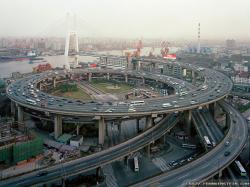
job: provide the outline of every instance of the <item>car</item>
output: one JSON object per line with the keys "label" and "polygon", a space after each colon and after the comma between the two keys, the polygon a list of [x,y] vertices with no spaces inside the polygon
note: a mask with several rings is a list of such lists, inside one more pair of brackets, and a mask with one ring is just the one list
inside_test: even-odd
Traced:
{"label": "car", "polygon": [[229,156],[230,155],[230,151],[226,151],[224,154],[224,156]]}
{"label": "car", "polygon": [[114,109],[110,108],[105,111],[106,112],[112,112],[113,110]]}
{"label": "car", "polygon": [[131,112],[135,112],[137,110],[133,108],[129,108],[128,111]]}
{"label": "car", "polygon": [[162,106],[162,108],[165,108],[173,106],[169,103],[163,103]]}
{"label": "car", "polygon": [[127,103],[123,102],[118,102],[119,105],[127,105]]}
{"label": "car", "polygon": [[225,146],[227,146],[231,143],[228,141],[227,141],[225,142]]}
{"label": "car", "polygon": [[216,144],[213,140],[212,143],[213,147],[217,146],[216,145]]}
{"label": "car", "polygon": [[48,171],[42,171],[40,172],[35,176],[39,177],[44,176],[48,174]]}
{"label": "car", "polygon": [[96,108],[92,108],[92,111],[97,111],[99,110],[95,107]]}
{"label": "car", "polygon": [[199,102],[192,100],[190,102],[191,105],[196,104]]}
{"label": "car", "polygon": [[180,161],[181,164],[187,161],[184,159]]}
{"label": "car", "polygon": [[172,166],[175,162],[176,161],[170,161],[169,166]]}
{"label": "car", "polygon": [[175,162],[171,165],[174,167],[180,164],[176,162]]}

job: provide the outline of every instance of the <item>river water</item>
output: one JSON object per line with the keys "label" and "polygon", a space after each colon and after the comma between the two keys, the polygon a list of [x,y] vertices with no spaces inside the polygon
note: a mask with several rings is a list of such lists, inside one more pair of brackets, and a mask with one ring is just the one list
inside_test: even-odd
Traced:
{"label": "river water", "polygon": [[[59,56],[50,56],[42,57],[45,59],[41,61],[35,61],[31,64],[27,61],[14,61],[4,62],[0,62],[0,78],[4,78],[10,76],[12,72],[16,72],[25,73],[31,72],[33,67],[37,66],[39,64],[49,63],[54,67],[62,67],[64,66],[66,61],[64,56],[63,55]],[[86,56],[79,56],[79,62],[92,62],[96,60],[98,59],[96,57]],[[111,50],[113,51],[108,51],[98,52],[99,54],[120,55],[124,54],[125,51],[117,50]],[[150,47],[144,47],[141,51],[141,55],[148,55],[151,49]],[[160,48],[156,48],[155,47],[154,52],[155,56],[160,54]],[[171,48],[170,50],[171,52],[175,52],[178,48]],[[74,61],[73,57],[69,57],[68,61],[72,62]],[[131,49],[133,50],[125,50],[128,51],[133,51],[136,49]]]}

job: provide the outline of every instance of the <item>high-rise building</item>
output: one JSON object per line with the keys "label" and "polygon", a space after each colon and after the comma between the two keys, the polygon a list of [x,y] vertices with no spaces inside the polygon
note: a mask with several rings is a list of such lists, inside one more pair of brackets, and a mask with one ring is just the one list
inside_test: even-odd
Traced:
{"label": "high-rise building", "polygon": [[226,46],[228,49],[232,49],[236,47],[236,41],[233,39],[230,39],[226,40]]}

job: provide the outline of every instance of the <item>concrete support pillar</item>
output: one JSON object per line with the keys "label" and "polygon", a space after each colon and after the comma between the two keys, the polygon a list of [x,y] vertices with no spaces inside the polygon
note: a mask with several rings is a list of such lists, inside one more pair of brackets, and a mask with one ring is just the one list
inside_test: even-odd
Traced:
{"label": "concrete support pillar", "polygon": [[151,126],[152,128],[153,122],[152,116],[147,116],[146,119],[146,129],[150,128]]}
{"label": "concrete support pillar", "polygon": [[186,111],[185,112],[185,120],[184,120],[186,123],[186,131],[189,136],[191,133],[191,123],[192,111],[190,110]]}
{"label": "concrete support pillar", "polygon": [[128,156],[125,156],[124,161],[126,166],[128,167]]}
{"label": "concrete support pillar", "polygon": [[65,179],[63,177],[62,182],[62,187],[65,187]]}
{"label": "concrete support pillar", "polygon": [[195,84],[196,82],[196,80],[195,71],[192,71],[192,84]]}
{"label": "concrete support pillar", "polygon": [[218,175],[219,180],[222,176],[222,170],[219,170]]}
{"label": "concrete support pillar", "polygon": [[126,73],[125,78],[125,82],[128,83],[128,75]]}
{"label": "concrete support pillar", "polygon": [[56,88],[56,77],[53,77],[53,88]]}
{"label": "concrete support pillar", "polygon": [[230,123],[230,114],[228,113],[226,113],[226,117],[225,124],[226,127],[229,127]]}
{"label": "concrete support pillar", "polygon": [[107,73],[107,80],[110,80],[110,73]]}
{"label": "concrete support pillar", "polygon": [[216,103],[212,103],[210,104],[209,105],[209,110],[211,114],[213,117],[214,119],[215,115],[215,111]]}
{"label": "concrete support pillar", "polygon": [[171,75],[174,76],[175,74],[174,70],[174,66],[172,66],[172,70]]}
{"label": "concrete support pillar", "polygon": [[96,170],[96,176],[97,184],[101,175],[101,167],[98,167]]}
{"label": "concrete support pillar", "polygon": [[91,82],[92,78],[92,73],[90,71],[88,74],[88,81]]}
{"label": "concrete support pillar", "polygon": [[54,138],[57,139],[62,133],[62,116],[60,115],[55,115],[54,120]]}
{"label": "concrete support pillar", "polygon": [[180,67],[180,77],[182,80],[183,76],[183,69],[184,68]]}
{"label": "concrete support pillar", "polygon": [[103,117],[100,117],[99,122],[99,129],[98,127],[99,131],[98,135],[99,137],[98,138],[98,142],[100,145],[104,145],[105,135],[106,129],[105,131],[106,127],[105,121]]}
{"label": "concrete support pillar", "polygon": [[136,120],[136,125],[137,133],[141,132],[140,131],[140,119],[138,117]]}
{"label": "concrete support pillar", "polygon": [[163,144],[166,144],[166,134],[164,134],[163,137]]}
{"label": "concrete support pillar", "polygon": [[23,108],[20,106],[16,107],[18,108],[18,122],[23,123],[24,119],[24,117]]}
{"label": "concrete support pillar", "polygon": [[76,134],[79,135],[79,133],[80,127],[78,123],[76,126]]}
{"label": "concrete support pillar", "polygon": [[41,82],[40,82],[38,87],[40,91],[41,89],[42,91],[42,87],[43,87]]}
{"label": "concrete support pillar", "polygon": [[146,78],[142,77],[142,82],[143,86],[145,83],[145,79]]}
{"label": "concrete support pillar", "polygon": [[140,71],[141,69],[141,61],[137,61],[137,71]]}
{"label": "concrete support pillar", "polygon": [[154,62],[152,65],[152,72],[156,71],[155,70],[155,66],[156,66]]}
{"label": "concrete support pillar", "polygon": [[15,116],[15,104],[12,100],[11,102],[11,115],[14,116]]}
{"label": "concrete support pillar", "polygon": [[146,146],[146,153],[148,157],[149,159],[150,157],[150,146],[151,148],[150,144]]}
{"label": "concrete support pillar", "polygon": [[121,124],[123,122],[119,121],[117,126],[118,128],[118,129],[120,136],[122,131]]}

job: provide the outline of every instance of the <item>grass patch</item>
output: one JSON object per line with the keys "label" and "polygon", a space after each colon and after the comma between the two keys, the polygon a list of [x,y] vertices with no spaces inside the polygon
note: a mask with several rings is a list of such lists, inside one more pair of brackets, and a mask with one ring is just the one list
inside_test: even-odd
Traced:
{"label": "grass patch", "polygon": [[124,92],[127,91],[128,91],[134,88],[134,87],[124,83],[119,83],[103,82],[92,82],[91,84],[95,87],[107,93],[115,94],[119,94]]}
{"label": "grass patch", "polygon": [[58,91],[53,94],[61,97],[76,99],[83,100],[89,100],[92,98],[89,95],[82,90],[80,89],[76,90],[78,91],[69,92],[71,91],[67,92],[62,92]]}
{"label": "grass patch", "polygon": [[238,108],[241,113],[242,113],[249,109],[250,107],[250,103],[249,103],[245,105],[242,105],[238,104]]}

